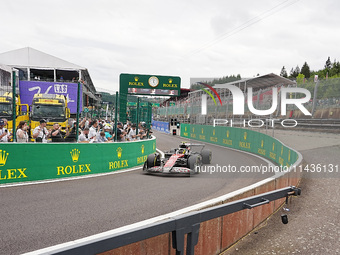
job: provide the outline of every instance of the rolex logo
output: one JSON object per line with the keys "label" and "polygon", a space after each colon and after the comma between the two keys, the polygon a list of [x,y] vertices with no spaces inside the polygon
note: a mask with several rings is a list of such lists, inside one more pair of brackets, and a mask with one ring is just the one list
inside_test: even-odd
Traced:
{"label": "rolex logo", "polygon": [[283,153],[283,146],[281,146],[281,156]]}
{"label": "rolex logo", "polygon": [[261,147],[262,149],[264,145],[264,141],[262,139],[261,143]]}
{"label": "rolex logo", "polygon": [[70,152],[73,162],[77,162],[79,158],[80,151],[78,149],[74,149],[70,151]]}
{"label": "rolex logo", "polygon": [[187,131],[187,127],[185,127],[185,131]]}
{"label": "rolex logo", "polygon": [[118,147],[116,151],[117,151],[118,160],[119,159],[120,159],[122,155],[122,148],[120,147]]}
{"label": "rolex logo", "polygon": [[171,84],[173,80],[171,78],[168,80],[170,84]]}
{"label": "rolex logo", "polygon": [[137,77],[134,77],[135,82],[138,82],[139,78],[140,77],[135,76]]}
{"label": "rolex logo", "polygon": [[273,152],[275,149],[275,143],[273,143],[272,148]]}
{"label": "rolex logo", "polygon": [[0,150],[0,166],[4,166],[6,164],[7,158],[9,154],[10,153],[6,153],[6,151],[4,151]]}
{"label": "rolex logo", "polygon": [[213,136],[215,136],[215,128],[213,131]]}
{"label": "rolex logo", "polygon": [[247,132],[244,132],[244,140],[248,139],[247,138]]}
{"label": "rolex logo", "polygon": [[203,129],[202,127],[201,132],[203,135]]}
{"label": "rolex logo", "polygon": [[230,136],[229,131],[228,129],[226,134],[227,136],[227,138],[229,138],[229,134]]}
{"label": "rolex logo", "polygon": [[144,144],[143,146],[142,144],[141,149],[142,154],[144,154]]}

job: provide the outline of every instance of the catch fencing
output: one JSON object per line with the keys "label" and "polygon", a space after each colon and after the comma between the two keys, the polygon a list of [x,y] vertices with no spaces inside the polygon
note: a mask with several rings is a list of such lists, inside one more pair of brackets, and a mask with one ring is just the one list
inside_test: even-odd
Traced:
{"label": "catch fencing", "polygon": [[[246,113],[242,116],[233,116],[233,97],[229,90],[225,88],[217,88],[216,90],[222,100],[222,106],[216,98],[207,97],[207,115],[201,115],[202,107],[202,95],[207,93],[201,90],[189,93],[189,97],[180,101],[172,102],[173,104],[158,108],[155,114],[159,119],[165,121],[171,118],[178,118],[182,123],[203,124],[212,124],[212,119],[249,119],[258,118],[249,111],[247,93],[245,93],[245,101],[244,108]],[[321,80],[317,82],[312,81],[299,84],[296,86],[308,89],[311,93],[311,100],[303,105],[312,113],[314,118],[321,118],[340,119],[340,78]],[[261,89],[253,92],[252,99],[254,108],[258,110],[265,110],[271,108],[273,100],[272,87]],[[271,117],[298,118],[311,118],[305,115],[294,105],[287,105],[287,114],[281,117],[280,105]],[[297,93],[290,93],[289,98],[298,98],[303,96]],[[280,103],[280,91],[282,87],[277,87],[279,94],[278,103]]]}

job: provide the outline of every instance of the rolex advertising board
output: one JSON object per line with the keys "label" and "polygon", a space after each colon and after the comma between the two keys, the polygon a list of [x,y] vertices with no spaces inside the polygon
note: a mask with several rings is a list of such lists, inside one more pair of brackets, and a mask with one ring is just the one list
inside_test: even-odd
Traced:
{"label": "rolex advertising board", "polygon": [[120,85],[119,94],[120,98],[119,102],[119,120],[124,123],[126,122],[127,118],[126,112],[127,108],[127,94],[134,95],[162,96],[180,96],[180,92],[181,78],[177,76],[151,75],[134,74],[120,73]]}
{"label": "rolex advertising board", "polygon": [[180,85],[181,81],[180,77],[176,76],[147,75],[135,74],[129,74],[121,73],[120,76],[120,93],[124,93],[139,95],[143,95],[166,96],[180,96]]}
{"label": "rolex advertising board", "polygon": [[155,152],[156,146],[156,139],[150,139],[150,140],[125,143],[99,143],[83,144],[79,143],[75,144],[51,143],[44,144],[34,143],[2,143],[0,147],[0,185],[9,183],[63,178],[68,177],[76,177],[93,174],[107,173],[127,168],[143,165],[147,158],[147,155]]}

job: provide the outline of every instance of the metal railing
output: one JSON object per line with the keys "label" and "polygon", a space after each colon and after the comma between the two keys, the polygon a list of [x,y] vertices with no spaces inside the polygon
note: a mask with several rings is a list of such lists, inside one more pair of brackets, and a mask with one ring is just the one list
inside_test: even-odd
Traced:
{"label": "metal railing", "polygon": [[[48,248],[48,254],[78,255],[96,254],[111,250],[163,234],[172,232],[172,246],[176,251],[176,255],[181,255],[185,254],[185,235],[187,235],[186,246],[186,255],[193,255],[195,246],[198,242],[200,227],[200,223],[230,214],[240,211],[252,209],[256,207],[261,206],[282,198],[286,198],[287,203],[288,197],[293,195],[296,196],[301,194],[301,189],[291,186],[235,201],[205,209],[188,213],[175,217],[148,225],[124,231],[104,237],[98,237],[93,239],[79,240],[54,248],[52,247]],[[45,254],[44,252],[40,253],[37,254]]]}

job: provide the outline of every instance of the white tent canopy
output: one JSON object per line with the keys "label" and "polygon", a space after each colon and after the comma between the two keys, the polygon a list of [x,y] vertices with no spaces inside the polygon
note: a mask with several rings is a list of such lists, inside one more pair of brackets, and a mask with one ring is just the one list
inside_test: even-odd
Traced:
{"label": "white tent canopy", "polygon": [[[0,66],[8,66],[11,68],[18,69],[25,74],[20,79],[31,81],[34,74],[34,80],[40,80],[40,74],[42,77],[41,81],[52,81],[56,82],[59,76],[59,81],[63,80],[77,83],[78,79],[82,81],[83,91],[86,91],[88,96],[98,102],[101,101],[96,96],[96,90],[89,73],[87,69],[81,66],[69,62],[54,56],[37,50],[30,47],[23,48],[11,51],[0,53]],[[71,77],[77,78],[75,80]],[[61,79],[62,75],[64,79]],[[69,76],[68,78],[64,76]]]}
{"label": "white tent canopy", "polygon": [[25,47],[27,48],[23,48],[3,53],[0,54],[0,63],[11,66],[20,67],[25,67],[41,69],[49,69],[72,70],[85,70],[86,68],[77,65],[61,59],[45,53],[29,47]]}

